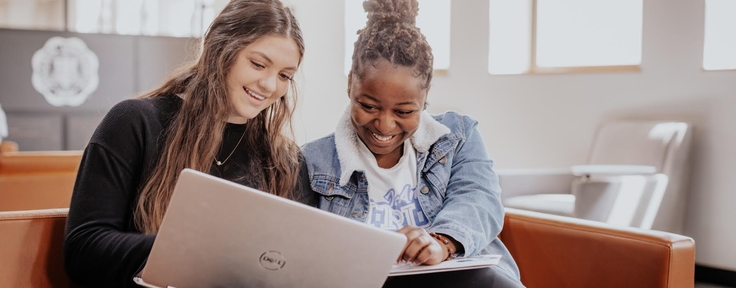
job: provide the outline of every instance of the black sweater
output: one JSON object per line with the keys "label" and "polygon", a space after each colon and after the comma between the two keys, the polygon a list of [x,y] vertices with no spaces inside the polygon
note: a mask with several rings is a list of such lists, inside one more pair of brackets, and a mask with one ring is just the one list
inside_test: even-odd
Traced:
{"label": "black sweater", "polygon": [[[160,155],[164,132],[180,107],[183,100],[173,95],[146,99],[134,99],[123,101],[112,108],[97,128],[84,152],[75,184],[68,216],[64,246],[64,263],[67,273],[74,282],[91,287],[138,287],[131,279],[143,267],[156,236],[142,234],[133,224],[133,210],[142,182],[148,177]],[[262,188],[262,172],[258,161],[249,156],[248,148],[241,144],[223,166],[214,165],[210,174],[253,187]],[[222,162],[235,147],[245,130],[245,125],[227,123],[223,138],[223,144],[217,157]],[[314,206],[316,197],[310,193],[307,168],[301,156],[300,186],[296,188],[301,192],[299,201]],[[248,177],[254,175],[261,177]]]}

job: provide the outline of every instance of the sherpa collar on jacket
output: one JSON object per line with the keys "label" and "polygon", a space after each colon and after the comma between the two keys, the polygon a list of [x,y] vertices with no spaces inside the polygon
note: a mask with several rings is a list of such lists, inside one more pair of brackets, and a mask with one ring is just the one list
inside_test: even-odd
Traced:
{"label": "sherpa collar on jacket", "polygon": [[[354,171],[365,171],[365,168],[360,158],[359,146],[360,140],[350,119],[350,107],[348,107],[338,122],[335,133],[335,141],[336,149],[341,170],[340,181],[341,186],[346,185]],[[428,152],[430,147],[441,137],[451,132],[448,127],[434,119],[427,111],[421,111],[419,126],[415,133],[409,138],[415,150],[420,153],[424,153]]]}

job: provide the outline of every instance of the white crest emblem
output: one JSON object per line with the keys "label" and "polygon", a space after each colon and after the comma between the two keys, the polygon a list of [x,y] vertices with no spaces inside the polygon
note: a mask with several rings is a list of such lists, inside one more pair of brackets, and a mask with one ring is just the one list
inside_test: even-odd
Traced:
{"label": "white crest emblem", "polygon": [[80,38],[70,38],[52,37],[45,43],[44,47],[37,51],[32,58],[33,73],[32,78],[32,83],[35,89],[44,96],[47,102],[54,106],[79,106],[97,89],[99,81],[98,71],[99,63],[97,55],[89,49]]}

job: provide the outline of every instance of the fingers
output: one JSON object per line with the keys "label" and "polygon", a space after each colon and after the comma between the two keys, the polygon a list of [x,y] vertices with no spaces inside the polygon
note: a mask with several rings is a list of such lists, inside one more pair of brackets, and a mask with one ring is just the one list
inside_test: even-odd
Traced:
{"label": "fingers", "polygon": [[407,225],[398,230],[397,232],[403,234],[407,237],[407,239],[406,243],[401,252],[397,261],[399,263],[403,261],[406,261],[404,256],[406,251],[412,243],[413,242],[413,238],[415,238],[417,234],[415,230],[420,228],[409,225]]}
{"label": "fingers", "polygon": [[441,263],[443,254],[441,247],[439,250],[432,248],[440,245],[436,242],[435,245],[431,245],[426,247],[425,249],[421,250],[412,262],[418,265],[433,265]]}
{"label": "fingers", "polygon": [[398,262],[406,261],[415,264],[436,264],[442,262],[443,251],[441,246],[422,228],[411,226],[405,226],[397,232],[404,234],[407,238],[406,244],[400,255]]}
{"label": "fingers", "polygon": [[402,256],[402,259],[406,261],[415,263],[417,259],[416,259],[419,254],[423,251],[428,249],[432,244],[436,244],[432,238],[427,233],[423,233],[414,237],[409,240]]}

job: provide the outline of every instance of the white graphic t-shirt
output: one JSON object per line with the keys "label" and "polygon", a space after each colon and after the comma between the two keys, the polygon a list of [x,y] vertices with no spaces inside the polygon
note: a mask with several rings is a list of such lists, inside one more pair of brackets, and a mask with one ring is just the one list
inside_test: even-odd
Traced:
{"label": "white graphic t-shirt", "polygon": [[382,168],[378,166],[375,157],[362,141],[359,141],[360,156],[366,168],[364,172],[369,185],[369,193],[370,204],[368,216],[366,222],[376,227],[388,230],[396,231],[407,225],[412,225],[420,227],[427,227],[430,223],[421,208],[416,195],[417,175],[417,162],[416,153],[410,141],[406,140],[404,144],[404,152],[398,163],[392,168]]}

